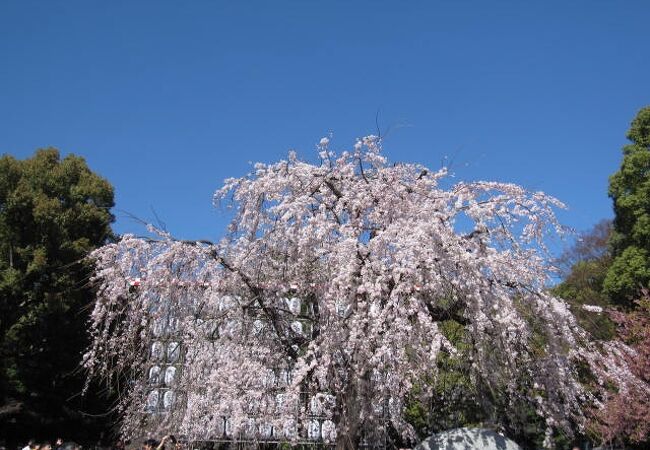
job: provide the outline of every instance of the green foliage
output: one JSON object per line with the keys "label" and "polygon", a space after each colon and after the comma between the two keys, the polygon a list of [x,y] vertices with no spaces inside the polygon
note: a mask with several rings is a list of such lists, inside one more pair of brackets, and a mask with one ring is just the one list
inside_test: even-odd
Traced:
{"label": "green foliage", "polygon": [[113,204],[113,188],[107,181],[91,171],[82,157],[70,155],[61,160],[58,150],[49,148],[37,151],[32,158],[21,161],[7,155],[0,157],[0,401],[3,406],[14,405],[15,415],[0,415],[0,435],[10,420],[14,430],[24,426],[53,427],[65,420],[80,418],[74,408],[79,404],[68,401],[79,394],[83,385],[78,372],[81,354],[87,343],[85,327],[88,311],[83,309],[93,299],[86,285],[90,271],[83,259],[88,252],[112,238],[111,224],[114,219],[110,211]]}
{"label": "green foliage", "polygon": [[646,107],[639,112],[633,121],[627,135],[631,143],[623,147],[623,159],[620,170],[610,177],[609,194],[614,204],[615,220],[611,243],[614,260],[604,280],[604,292],[617,303],[626,306],[632,306],[632,300],[639,296],[641,287],[649,286],[650,277],[650,107]]}
{"label": "green foliage", "polygon": [[618,299],[620,303],[630,306],[630,301],[639,291],[642,286],[647,286],[650,279],[650,255],[646,249],[632,245],[624,249],[619,256],[615,258],[607,274],[604,284],[605,292],[609,293],[613,298]]}
{"label": "green foliage", "polygon": [[605,309],[612,306],[609,298],[603,291],[603,284],[612,260],[609,242],[612,231],[612,224],[608,221],[601,221],[590,230],[581,234],[574,245],[563,253],[557,261],[564,277],[563,281],[552,289],[553,294],[564,299],[571,305],[573,313],[582,327],[588,331],[597,340],[608,340],[613,338],[615,334],[615,326],[606,314],[599,314],[583,310],[582,305],[592,305],[599,306]]}
{"label": "green foliage", "polygon": [[[422,386],[415,387],[413,394],[413,400],[409,402],[405,414],[406,419],[413,425],[421,439],[438,432],[459,427],[498,427],[526,449],[541,448],[546,426],[544,421],[536,412],[534,406],[529,402],[509,397],[504,386],[502,390],[494,391],[487,388],[486,384],[472,378],[470,371],[472,346],[468,340],[468,335],[464,326],[455,320],[446,320],[439,323],[440,329],[458,351],[454,354],[442,353],[438,356],[438,376],[421,382],[435,389],[432,404],[426,405],[416,400],[418,391]],[[517,381],[522,391],[532,390],[530,380],[522,379]],[[561,447],[569,442],[562,434],[557,434],[555,441]]]}
{"label": "green foliage", "polygon": [[415,429],[422,439],[434,433],[462,426],[479,426],[486,418],[477,396],[478,392],[474,383],[470,380],[468,355],[471,347],[467,340],[467,333],[464,326],[454,320],[446,320],[439,323],[440,329],[445,336],[457,349],[458,353],[454,355],[445,353],[441,353],[438,358],[438,376],[427,380],[422,380],[423,385],[427,385],[434,388],[434,396],[431,404],[424,404],[416,400],[418,391],[423,386],[415,387],[413,398],[408,404],[405,414],[406,419]]}

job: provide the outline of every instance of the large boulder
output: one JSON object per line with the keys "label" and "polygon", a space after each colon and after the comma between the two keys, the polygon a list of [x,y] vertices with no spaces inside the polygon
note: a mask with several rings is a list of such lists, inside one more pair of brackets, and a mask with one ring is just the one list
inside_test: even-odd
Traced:
{"label": "large boulder", "polygon": [[513,441],[499,434],[492,430],[477,428],[456,428],[458,429],[449,430],[433,435],[421,442],[414,450],[521,450],[521,448]]}

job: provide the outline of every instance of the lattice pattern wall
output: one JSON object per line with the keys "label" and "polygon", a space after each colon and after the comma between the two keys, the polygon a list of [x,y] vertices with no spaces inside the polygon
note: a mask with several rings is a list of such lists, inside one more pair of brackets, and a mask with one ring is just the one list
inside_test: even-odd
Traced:
{"label": "lattice pattern wall", "polygon": [[[155,317],[150,328],[149,367],[146,374],[148,391],[143,409],[149,421],[163,420],[164,416],[183,406],[185,396],[180,381],[183,375],[186,352],[181,324],[184,318],[178,316],[186,313],[162,304],[160,308],[152,313]],[[213,430],[209,430],[210,441],[221,442],[276,443],[289,442],[313,445],[329,445],[336,440],[336,428],[331,415],[334,404],[334,396],[322,393],[304,391],[301,395],[301,401],[306,411],[301,420],[287,420],[280,426],[258,418],[252,415],[238,433],[234,432],[230,416],[222,416]],[[206,339],[217,338],[220,333],[240,333],[257,336],[266,331],[270,324],[255,315],[254,309],[243,323],[221,323],[220,329],[212,324],[213,319],[200,307],[193,312],[195,326],[204,329]],[[292,370],[279,368],[266,375],[264,383],[273,386],[274,396],[266,400],[282,407],[285,395],[284,390],[292,380]],[[309,336],[311,323],[298,317],[308,317],[309,311],[298,297],[284,298],[288,311],[297,317],[290,324],[291,330],[297,334]],[[385,434],[383,430],[374,430],[368,433],[363,446],[367,448],[384,448]],[[377,405],[375,413],[379,415],[385,414],[386,405]]]}

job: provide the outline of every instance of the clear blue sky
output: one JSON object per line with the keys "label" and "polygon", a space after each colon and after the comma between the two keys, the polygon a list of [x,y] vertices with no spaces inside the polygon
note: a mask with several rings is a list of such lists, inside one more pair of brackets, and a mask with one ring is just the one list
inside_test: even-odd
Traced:
{"label": "clear blue sky", "polygon": [[629,122],[640,108],[650,103],[650,1],[317,1],[49,1],[1,0],[0,5],[0,152],[26,158],[38,147],[51,146],[84,156],[92,168],[113,182],[116,190],[117,232],[143,232],[142,227],[121,213],[119,209],[150,220],[153,208],[174,235],[186,238],[219,238],[225,219],[211,205],[212,193],[226,177],[244,175],[250,162],[279,160],[291,147],[310,158],[320,137],[333,133],[333,148],[350,148],[355,137],[374,133],[377,110],[381,129],[392,128],[385,141],[385,151],[392,160],[415,161],[437,168],[445,156],[452,158],[457,179],[489,179],[514,182],[558,196],[571,207],[561,216],[564,223],[581,230],[612,214],[607,192],[607,177],[618,168]]}

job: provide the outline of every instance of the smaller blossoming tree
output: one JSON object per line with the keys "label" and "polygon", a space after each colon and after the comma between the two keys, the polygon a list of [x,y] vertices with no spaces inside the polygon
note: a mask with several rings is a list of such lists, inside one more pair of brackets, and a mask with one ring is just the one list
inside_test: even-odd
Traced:
{"label": "smaller blossoming tree", "polygon": [[621,363],[629,366],[640,382],[627,389],[611,394],[604,408],[597,413],[596,429],[606,442],[619,441],[629,441],[636,444],[650,441],[650,296],[647,289],[643,289],[643,297],[635,302],[636,308],[630,312],[610,311],[611,318],[618,324],[620,337],[630,345],[628,351],[621,354]]}
{"label": "smaller blossoming tree", "polygon": [[[226,237],[218,243],[176,240],[162,232],[156,240],[124,236],[121,241],[95,251],[97,298],[90,327],[94,342],[84,361],[91,375],[128,381],[122,399],[125,433],[135,431],[143,424],[188,435],[192,439],[236,438],[291,440],[311,437],[334,443],[339,449],[353,449],[394,431],[408,441],[416,437],[405,416],[408,400],[430,400],[442,357],[463,358],[472,384],[508,399],[506,409],[522,402],[532,405],[550,430],[570,431],[575,423],[585,423],[584,406],[598,404],[599,396],[582,385],[580,367],[587,364],[603,385],[606,378],[624,387],[635,379],[632,370],[592,348],[564,301],[549,294],[544,288],[550,269],[544,254],[544,235],[561,231],[553,210],[564,206],[553,197],[508,183],[480,182],[450,184],[446,169],[434,171],[416,164],[390,164],[380,151],[380,139],[370,136],[358,141],[353,150],[336,155],[325,138],[320,142],[320,163],[303,162],[293,152],[288,159],[271,165],[257,164],[250,175],[227,180],[214,199],[234,207],[235,214]],[[167,413],[143,415],[151,390],[152,361],[166,351],[172,354],[181,346],[179,373],[165,382],[176,393],[168,395]],[[462,328],[463,351],[444,334],[450,321]],[[151,341],[158,339],[159,349],[151,350]],[[137,288],[129,281],[138,278]]]}

